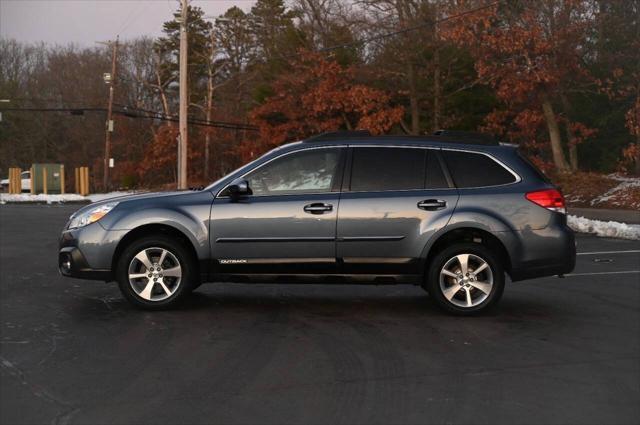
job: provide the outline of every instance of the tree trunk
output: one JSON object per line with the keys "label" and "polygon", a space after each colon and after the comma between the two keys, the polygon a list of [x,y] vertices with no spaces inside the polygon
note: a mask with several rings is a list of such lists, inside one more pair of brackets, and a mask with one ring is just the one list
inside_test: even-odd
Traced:
{"label": "tree trunk", "polygon": [[411,134],[411,131],[409,127],[404,119],[404,118],[400,120],[400,125],[403,130],[405,133],[406,134]]}
{"label": "tree trunk", "polygon": [[[569,158],[570,166],[572,171],[578,171],[579,167],[578,160],[578,151],[577,144],[574,137],[569,137]],[[566,129],[568,133],[573,134],[573,133],[570,129]]]}
{"label": "tree trunk", "polygon": [[344,111],[342,111],[341,114],[345,125],[348,131],[352,131],[353,129],[353,127]]}
{"label": "tree trunk", "polygon": [[205,136],[205,141],[204,162],[204,180],[208,182],[210,180],[209,177],[209,168],[210,146],[210,130],[208,127]]}
{"label": "tree trunk", "polygon": [[[415,135],[419,134],[420,130],[419,99],[416,78],[416,73],[414,61],[414,53],[408,49],[403,57],[406,62],[406,68],[409,97],[411,124],[411,134]],[[409,19],[412,15],[409,4],[406,0],[397,0],[395,6],[397,11],[400,28],[404,29],[410,25]],[[405,33],[404,37],[406,45],[410,46],[412,41],[409,35]]]}
{"label": "tree trunk", "polygon": [[[434,52],[434,90],[433,109],[434,107],[433,116],[433,132],[440,130],[440,118],[441,98],[440,75],[440,60],[439,49],[437,45]],[[437,38],[436,41],[437,44]]]}
{"label": "tree trunk", "polygon": [[[160,58],[158,57],[156,62],[155,73],[157,85],[159,92],[163,109],[165,116],[169,117],[170,115],[169,105],[162,81],[159,66],[160,62]],[[169,125],[173,127],[173,122],[169,121]]]}
{"label": "tree trunk", "polygon": [[415,135],[419,134],[420,128],[420,123],[418,99],[415,74],[415,68],[413,63],[411,59],[409,59],[408,68],[409,89],[411,121],[411,134]]}
{"label": "tree trunk", "polygon": [[441,129],[440,119],[441,113],[441,102],[442,92],[441,88],[440,47],[438,29],[437,20],[439,17],[438,2],[435,2],[433,6],[434,7],[433,14],[434,23],[433,32],[433,36],[434,56],[433,60],[434,68],[434,75],[433,114],[433,130],[434,132]]}
{"label": "tree trunk", "polygon": [[554,165],[560,173],[569,171],[569,167],[566,161],[564,153],[562,148],[561,135],[555,114],[553,110],[553,107],[547,95],[543,97],[542,107],[549,134]]}
{"label": "tree trunk", "polygon": [[[636,84],[636,99],[635,104],[632,110],[635,111],[635,119],[633,120],[636,127],[635,131],[636,141],[635,147],[636,149],[635,165],[634,170],[636,175],[640,177],[640,133],[637,127],[640,125],[638,114],[638,109],[640,109],[640,84]],[[640,33],[640,25],[636,25],[636,33]]]}
{"label": "tree trunk", "polygon": [[[216,73],[214,69],[217,49],[216,39],[214,30],[210,35],[210,45],[211,49],[209,53],[208,64],[207,94],[206,117],[207,124],[210,124],[213,112],[214,80]],[[205,139],[204,168],[204,179],[208,182],[210,179],[210,151],[211,127],[207,127]]]}
{"label": "tree trunk", "polygon": [[[204,179],[209,182],[210,147],[210,137],[211,127],[207,127],[205,135],[205,141],[204,164]],[[206,119],[207,124],[210,124],[211,119],[213,110],[213,75],[210,71],[209,75],[208,88],[207,98]]]}
{"label": "tree trunk", "polygon": [[579,167],[578,164],[578,148],[576,139],[575,134],[570,125],[571,106],[566,96],[563,92],[560,96],[565,116],[567,118],[567,122],[565,128],[568,143],[569,153],[569,157],[570,167],[572,171],[577,171]]}
{"label": "tree trunk", "polygon": [[636,134],[636,148],[635,169],[635,174],[640,177],[640,134]]}

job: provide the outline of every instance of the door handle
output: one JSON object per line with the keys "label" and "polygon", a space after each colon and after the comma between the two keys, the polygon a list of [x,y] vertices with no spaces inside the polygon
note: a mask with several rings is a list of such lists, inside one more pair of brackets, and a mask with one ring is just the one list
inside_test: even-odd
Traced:
{"label": "door handle", "polygon": [[420,201],[417,205],[420,209],[432,211],[437,210],[444,209],[447,205],[446,201],[442,200],[431,199],[427,199],[427,200]]}
{"label": "door handle", "polygon": [[326,212],[332,211],[333,207],[331,204],[318,203],[314,203],[312,204],[306,205],[303,209],[305,212],[313,214],[322,214]]}

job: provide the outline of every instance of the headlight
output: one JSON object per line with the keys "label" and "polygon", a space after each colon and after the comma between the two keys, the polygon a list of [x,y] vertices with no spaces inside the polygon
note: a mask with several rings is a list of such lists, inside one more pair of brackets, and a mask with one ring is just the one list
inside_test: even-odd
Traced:
{"label": "headlight", "polygon": [[72,216],[68,229],[83,227],[99,220],[112,210],[119,202],[111,202],[105,204],[99,205],[89,209],[77,215]]}

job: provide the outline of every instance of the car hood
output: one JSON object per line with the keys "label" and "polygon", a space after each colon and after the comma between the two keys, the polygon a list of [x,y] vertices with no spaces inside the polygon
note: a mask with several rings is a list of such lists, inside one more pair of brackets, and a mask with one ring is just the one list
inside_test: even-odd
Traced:
{"label": "car hood", "polygon": [[115,201],[120,202],[130,201],[144,199],[172,196],[184,194],[193,193],[193,191],[187,190],[180,191],[156,192],[143,192],[132,194],[125,195],[109,198],[94,202],[93,204],[113,202]]}
{"label": "car hood", "polygon": [[186,195],[196,193],[195,191],[187,190],[180,191],[156,192],[145,192],[132,194],[113,197],[99,200],[85,206],[76,211],[73,215],[75,215],[94,207],[105,204],[116,202],[120,203],[141,200],[146,199],[159,198],[182,195]]}

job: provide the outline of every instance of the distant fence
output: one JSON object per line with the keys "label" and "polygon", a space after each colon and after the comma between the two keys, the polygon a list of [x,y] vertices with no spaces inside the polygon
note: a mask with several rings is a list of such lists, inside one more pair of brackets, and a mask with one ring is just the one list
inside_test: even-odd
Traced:
{"label": "distant fence", "polygon": [[75,189],[76,193],[81,194],[79,195],[85,196],[90,193],[89,186],[89,167],[75,167]]}
{"label": "distant fence", "polygon": [[[29,178],[30,182],[28,190],[32,194],[40,193],[45,194],[55,193],[66,194],[65,183],[66,177],[64,164],[33,164],[30,168],[30,174]],[[75,193],[85,196],[90,193],[90,186],[89,167],[75,167]],[[9,182],[8,191],[12,194],[20,194],[22,191],[22,169],[17,167],[11,167],[9,170]]]}
{"label": "distant fence", "polygon": [[13,167],[9,169],[9,193],[14,194],[20,194],[22,191],[22,181],[21,177],[22,169]]}

